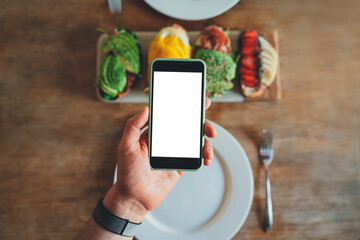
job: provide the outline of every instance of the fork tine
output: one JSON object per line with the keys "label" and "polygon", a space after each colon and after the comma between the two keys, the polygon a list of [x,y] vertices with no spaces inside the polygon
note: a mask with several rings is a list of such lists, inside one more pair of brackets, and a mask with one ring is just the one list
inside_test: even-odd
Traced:
{"label": "fork tine", "polygon": [[122,4],[121,0],[118,0],[118,12],[120,13],[122,10]]}
{"label": "fork tine", "polygon": [[263,145],[262,146],[263,150],[265,150],[267,146],[267,141],[268,141],[266,137],[264,135],[263,141]]}
{"label": "fork tine", "polygon": [[268,153],[269,153],[269,152],[271,145],[271,141],[269,135],[267,138],[267,144],[266,149]]}
{"label": "fork tine", "polygon": [[268,134],[267,138],[267,142],[266,149],[267,155],[269,155],[271,143],[270,145],[270,142],[271,141]]}
{"label": "fork tine", "polygon": [[122,5],[121,0],[108,0],[108,2],[109,8],[111,13],[120,13],[122,10]]}
{"label": "fork tine", "polygon": [[108,2],[109,8],[111,13],[113,13],[114,9],[113,2],[112,0],[108,0]]}
{"label": "fork tine", "polygon": [[263,129],[262,134],[260,146],[260,155],[262,155],[264,157],[269,157],[272,155],[273,151],[273,130],[271,129]]}
{"label": "fork tine", "polygon": [[116,0],[116,10],[118,13],[121,12],[121,0]]}
{"label": "fork tine", "polygon": [[115,2],[116,4],[115,3],[116,8],[116,12],[120,11],[119,10],[119,1],[116,0]]}

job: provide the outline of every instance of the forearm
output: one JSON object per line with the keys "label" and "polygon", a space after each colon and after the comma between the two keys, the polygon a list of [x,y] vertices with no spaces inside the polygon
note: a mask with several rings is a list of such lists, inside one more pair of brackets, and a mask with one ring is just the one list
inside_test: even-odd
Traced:
{"label": "forearm", "polygon": [[[103,204],[106,209],[115,215],[124,219],[128,219],[132,222],[137,223],[143,222],[142,221],[147,212],[143,205],[136,201],[127,197],[123,196],[119,193],[116,185],[114,185],[106,195],[103,201]],[[105,229],[101,226],[91,217],[90,221],[89,221],[84,229],[81,233],[78,239],[81,240],[109,240],[129,240],[133,237],[125,237],[111,232]]]}
{"label": "forearm", "polygon": [[91,216],[91,218],[84,229],[83,230],[78,238],[78,240],[129,240],[134,239],[131,237],[126,237],[115,234],[103,228],[95,222],[93,218]]}

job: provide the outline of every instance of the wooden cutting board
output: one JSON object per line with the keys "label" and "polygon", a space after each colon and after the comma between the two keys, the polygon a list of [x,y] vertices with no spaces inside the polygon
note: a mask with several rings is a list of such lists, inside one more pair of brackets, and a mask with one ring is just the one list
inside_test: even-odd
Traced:
{"label": "wooden cutting board", "polygon": [[[136,33],[141,46],[142,58],[142,64],[140,76],[134,83],[131,89],[127,95],[117,100],[105,100],[101,98],[98,88],[96,88],[97,95],[100,101],[111,103],[135,103],[148,102],[149,96],[144,90],[148,85],[146,80],[147,76],[147,54],[150,41],[156,36],[157,32],[153,31],[151,32],[141,31]],[[263,95],[257,98],[245,98],[241,93],[239,81],[238,79],[233,79],[234,88],[227,92],[224,96],[212,98],[212,102],[236,102],[259,101],[275,101],[281,99],[280,69],[280,64],[278,64],[277,74],[274,81],[271,86],[266,89]],[[108,34],[103,34],[98,38],[97,49],[96,80],[97,83],[98,79],[98,72],[101,61],[105,54],[101,50],[101,46],[108,38]],[[279,52],[278,39],[278,35],[276,31],[269,32],[262,32],[263,35],[275,49]],[[232,43],[232,49],[237,50],[238,46],[237,47],[238,38],[241,32],[240,30],[229,31],[229,36]],[[188,31],[191,46],[195,46],[195,42],[200,34],[200,31]]]}

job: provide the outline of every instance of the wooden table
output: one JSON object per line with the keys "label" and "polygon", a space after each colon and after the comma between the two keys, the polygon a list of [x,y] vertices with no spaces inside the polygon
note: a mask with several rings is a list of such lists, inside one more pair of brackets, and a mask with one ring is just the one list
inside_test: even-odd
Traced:
{"label": "wooden table", "polygon": [[[253,169],[255,185],[254,201],[248,219],[234,239],[360,239],[360,114],[360,80],[359,62],[360,24],[360,1],[318,0],[289,1],[283,0],[243,0],[227,13],[213,19],[194,22],[174,20],[158,13],[141,0],[123,0],[123,12],[119,15],[110,16],[106,1],[89,0],[77,1],[30,1],[8,0],[0,3],[0,227],[0,239],[74,239],[85,224],[98,198],[104,195],[111,185],[115,163],[115,150],[122,133],[125,120],[140,109],[141,104],[103,104],[96,99],[94,86],[95,70],[95,45],[99,34],[95,27],[111,28],[119,24],[135,30],[157,30],[170,23],[179,23],[189,30],[197,30],[214,23],[233,28],[249,28],[279,31],[283,100],[276,102],[221,103],[213,104],[206,117],[227,128],[242,144],[249,157]],[[272,127],[276,130],[275,155],[271,170],[274,211],[274,226],[271,233],[265,234],[261,229],[265,199],[264,172],[257,155],[261,128]]]}

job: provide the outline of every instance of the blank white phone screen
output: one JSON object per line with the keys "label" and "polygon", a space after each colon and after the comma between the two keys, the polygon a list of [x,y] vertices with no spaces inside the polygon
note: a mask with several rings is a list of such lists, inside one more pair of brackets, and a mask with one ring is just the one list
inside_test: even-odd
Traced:
{"label": "blank white phone screen", "polygon": [[202,72],[176,72],[154,71],[153,79],[152,114],[152,145],[151,153],[152,157],[167,157],[190,158],[200,158],[201,130],[201,124],[202,84]]}

